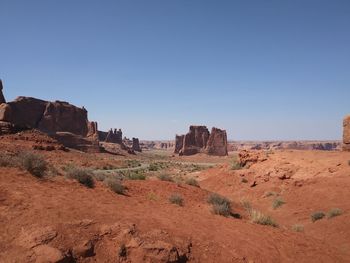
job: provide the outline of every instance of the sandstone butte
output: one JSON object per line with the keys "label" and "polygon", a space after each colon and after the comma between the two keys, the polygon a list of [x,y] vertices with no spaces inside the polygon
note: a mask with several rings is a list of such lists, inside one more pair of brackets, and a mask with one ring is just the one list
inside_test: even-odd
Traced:
{"label": "sandstone butte", "polygon": [[47,134],[65,146],[87,152],[99,152],[102,150],[99,144],[99,141],[110,143],[120,144],[123,149],[133,151],[124,145],[123,145],[121,129],[112,129],[108,132],[98,131],[98,126],[97,122],[90,122],[88,119],[88,111],[83,107],[81,108],[63,101],[56,101],[52,102],[30,97],[26,97],[22,96],[18,97],[12,102],[6,102],[2,91],[4,87],[0,79],[0,134],[7,134],[30,129],[36,129]]}
{"label": "sandstone butte", "polygon": [[226,131],[213,127],[210,133],[206,126],[190,126],[188,134],[182,135],[176,135],[175,140],[175,150],[174,152],[180,155],[193,155],[199,153],[205,153],[209,155],[222,156],[228,156],[227,143],[227,135]]}

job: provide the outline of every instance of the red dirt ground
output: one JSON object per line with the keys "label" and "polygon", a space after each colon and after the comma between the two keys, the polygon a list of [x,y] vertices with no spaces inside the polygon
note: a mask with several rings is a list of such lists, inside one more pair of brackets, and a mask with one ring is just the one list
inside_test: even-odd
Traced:
{"label": "red dirt ground", "polygon": [[[230,158],[225,159],[226,164],[198,173],[201,189],[187,185],[155,180],[137,181],[125,181],[127,189],[126,195],[117,195],[98,181],[94,189],[89,189],[62,176],[42,179],[38,179],[17,168],[0,168],[0,262],[350,262],[350,224],[349,215],[350,153],[332,152],[283,151],[269,154],[267,161],[253,165],[248,169],[234,171],[230,169]],[[210,190],[229,197],[233,203],[233,211],[242,215],[243,219],[227,218],[213,214],[207,200]],[[42,152],[54,165],[66,160],[75,162],[93,164],[95,158],[97,163],[104,161],[103,155],[95,155],[60,151]],[[251,202],[252,206],[273,217],[280,224],[278,228],[251,223],[247,213],[239,202],[244,199]],[[332,208],[341,208],[344,213],[337,217],[311,222],[310,215],[313,211],[322,210],[327,211]],[[8,139],[0,140],[1,151],[13,151],[26,148],[31,143],[16,140],[17,146]],[[266,191],[278,192],[287,203],[275,210],[270,207],[274,197],[263,197]],[[180,207],[169,202],[169,196],[176,193],[184,197],[184,205]],[[296,223],[305,225],[305,232],[297,233],[291,230],[291,226]],[[291,178],[283,180],[279,179],[285,172]],[[246,177],[249,183],[242,183],[242,177]],[[122,157],[114,156],[118,163]],[[253,181],[258,185],[250,187]]]}

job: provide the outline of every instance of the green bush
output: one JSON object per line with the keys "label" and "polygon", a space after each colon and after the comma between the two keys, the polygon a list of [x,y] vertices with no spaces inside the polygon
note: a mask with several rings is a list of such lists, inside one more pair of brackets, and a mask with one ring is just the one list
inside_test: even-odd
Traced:
{"label": "green bush", "polygon": [[170,196],[169,199],[170,203],[180,205],[178,206],[183,206],[183,197],[181,195],[177,194],[174,194]]}
{"label": "green bush", "polygon": [[231,201],[226,198],[215,193],[212,193],[208,198],[207,202],[213,206],[213,211],[214,213],[219,215],[226,216],[226,217],[231,215]]}
{"label": "green bush", "polygon": [[251,203],[250,202],[246,200],[242,200],[241,203],[242,207],[247,211],[250,213],[250,211],[252,208]]}
{"label": "green bush", "polygon": [[231,166],[231,170],[239,170],[243,168],[239,161],[238,156],[234,156],[232,160]]}
{"label": "green bush", "polygon": [[114,192],[118,194],[123,195],[125,194],[125,188],[122,184],[120,180],[114,178],[110,178],[106,180],[105,179],[105,184]]}
{"label": "green bush", "polygon": [[197,187],[199,187],[199,185],[198,181],[194,178],[189,178],[185,181],[186,183],[186,184]]}
{"label": "green bush", "polygon": [[251,221],[254,223],[258,224],[271,226],[274,227],[278,227],[278,224],[269,216],[265,215],[259,211],[254,209],[253,208],[250,212]]}
{"label": "green bush", "polygon": [[78,181],[80,184],[84,185],[89,188],[93,188],[95,184],[92,171],[88,169],[82,168],[72,167],[71,165],[66,171],[67,175],[66,173],[67,178],[73,179]]}
{"label": "green bush", "polygon": [[321,211],[316,211],[318,212],[315,212],[311,214],[311,218],[312,222],[314,222],[321,219],[325,217],[325,213]]}
{"label": "green bush", "polygon": [[161,174],[158,176],[158,180],[159,179],[162,181],[167,181],[172,182],[174,181],[172,177],[173,176],[171,176],[167,174]]}
{"label": "green bush", "polygon": [[273,209],[276,209],[284,204],[285,204],[285,202],[282,198],[278,197],[279,198],[274,199],[272,205]]}
{"label": "green bush", "polygon": [[341,209],[337,208],[335,208],[331,209],[327,214],[327,217],[328,219],[331,218],[341,215],[343,213]]}
{"label": "green bush", "polygon": [[31,174],[35,176],[40,178],[44,176],[46,171],[48,168],[48,164],[41,155],[36,154],[31,152],[23,152],[18,155],[18,159],[20,164],[22,168],[26,170]]}

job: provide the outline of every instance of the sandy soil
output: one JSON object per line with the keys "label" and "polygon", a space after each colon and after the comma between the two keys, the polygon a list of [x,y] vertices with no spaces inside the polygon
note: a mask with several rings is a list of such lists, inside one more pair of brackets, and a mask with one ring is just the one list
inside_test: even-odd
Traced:
{"label": "sandy soil", "polygon": [[[63,176],[39,179],[18,168],[0,167],[0,262],[350,262],[350,223],[349,217],[350,153],[307,151],[281,151],[269,154],[266,161],[252,165],[249,169],[231,170],[232,157],[223,158],[217,167],[193,173],[200,182],[200,188],[178,183],[155,180],[136,181],[124,180],[127,190],[125,195],[119,195],[113,192],[100,181],[93,190]],[[71,162],[86,166],[98,166],[108,161],[117,167],[126,157],[101,154],[86,154],[73,151],[67,152],[55,150],[50,152],[40,151],[52,165]],[[232,200],[232,210],[242,215],[241,219],[214,215],[207,199],[211,192],[217,192]],[[242,200],[249,201],[253,207],[273,217],[278,224],[277,228],[252,223],[247,212],[241,204]],[[0,140],[0,152],[12,152],[31,148],[32,141],[7,137]],[[332,208],[340,208],[344,214],[330,219],[322,219],[313,223],[310,218],[312,212],[321,210],[326,212]],[[271,207],[274,196],[264,197],[267,192],[273,192],[286,202],[276,210]],[[181,194],[185,205],[178,206],[169,202],[171,194]],[[212,161],[207,157],[186,157],[184,161]],[[293,224],[303,224],[304,232],[296,232],[291,229]],[[242,182],[242,178],[246,178],[246,183]]]}

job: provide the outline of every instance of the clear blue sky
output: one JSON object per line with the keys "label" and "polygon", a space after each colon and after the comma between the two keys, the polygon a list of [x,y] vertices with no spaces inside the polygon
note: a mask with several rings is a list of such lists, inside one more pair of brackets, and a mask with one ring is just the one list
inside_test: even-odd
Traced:
{"label": "clear blue sky", "polygon": [[0,0],[0,74],[5,86],[4,94],[10,101],[20,94],[52,100],[63,100],[88,108],[90,120],[97,120],[101,129],[112,127],[121,128],[128,137],[134,136],[143,139],[172,139],[176,133],[185,133],[191,123],[226,128],[230,139],[262,140],[267,139],[341,139],[343,115],[350,113],[350,1],[332,0],[251,1],[161,0],[119,1],[59,0],[28,1]]}

